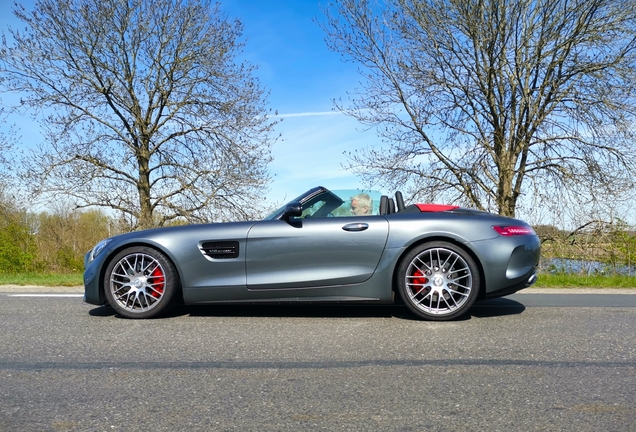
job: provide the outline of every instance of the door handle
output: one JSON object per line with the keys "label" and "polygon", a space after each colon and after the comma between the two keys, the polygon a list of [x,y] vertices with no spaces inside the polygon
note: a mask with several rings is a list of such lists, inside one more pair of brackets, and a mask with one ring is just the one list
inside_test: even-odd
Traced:
{"label": "door handle", "polygon": [[352,223],[346,225],[342,227],[343,230],[351,232],[363,231],[369,228],[369,225],[366,223]]}

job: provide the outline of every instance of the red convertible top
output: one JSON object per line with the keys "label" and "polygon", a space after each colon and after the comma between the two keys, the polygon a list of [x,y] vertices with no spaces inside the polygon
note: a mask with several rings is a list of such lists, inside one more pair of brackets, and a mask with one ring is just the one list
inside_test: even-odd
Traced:
{"label": "red convertible top", "polygon": [[415,204],[419,209],[422,212],[441,212],[455,209],[459,208],[459,206],[439,204]]}

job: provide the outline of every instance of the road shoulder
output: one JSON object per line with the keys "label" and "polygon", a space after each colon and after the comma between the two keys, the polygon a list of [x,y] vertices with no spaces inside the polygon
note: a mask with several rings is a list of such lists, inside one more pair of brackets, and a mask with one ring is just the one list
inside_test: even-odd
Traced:
{"label": "road shoulder", "polygon": [[84,293],[84,286],[45,286],[23,285],[0,285],[0,293]]}

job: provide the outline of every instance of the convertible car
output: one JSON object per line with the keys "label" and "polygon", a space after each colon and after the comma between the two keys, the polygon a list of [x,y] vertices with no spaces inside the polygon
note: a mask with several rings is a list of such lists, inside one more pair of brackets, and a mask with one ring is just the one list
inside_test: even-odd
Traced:
{"label": "convertible car", "polygon": [[385,303],[402,302],[418,317],[429,320],[450,320],[465,314],[477,300],[511,294],[536,282],[541,242],[531,227],[523,221],[456,206],[432,204],[414,204],[406,206],[400,191],[391,197],[376,192],[355,190],[333,191],[316,186],[260,221],[204,224],[161,228],[124,234],[100,241],[85,257],[85,302],[97,305],[110,304],[119,315],[130,318],[151,318],[163,313],[174,303],[197,304],[246,303]]}

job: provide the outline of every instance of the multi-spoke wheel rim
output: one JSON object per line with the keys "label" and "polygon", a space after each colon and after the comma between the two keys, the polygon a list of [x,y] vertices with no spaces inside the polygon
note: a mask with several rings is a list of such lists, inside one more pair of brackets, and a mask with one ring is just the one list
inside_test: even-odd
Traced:
{"label": "multi-spoke wheel rim", "polygon": [[123,257],[114,267],[110,276],[110,289],[114,300],[121,307],[133,313],[143,313],[153,308],[159,304],[164,295],[166,279],[164,269],[158,260],[148,254],[140,253],[135,253]]}
{"label": "multi-spoke wheel rim", "polygon": [[405,282],[409,299],[414,306],[425,313],[437,315],[448,315],[461,308],[468,300],[473,287],[473,277],[470,267],[461,255],[449,249],[440,247],[427,249],[416,256],[409,265],[405,277]]}

